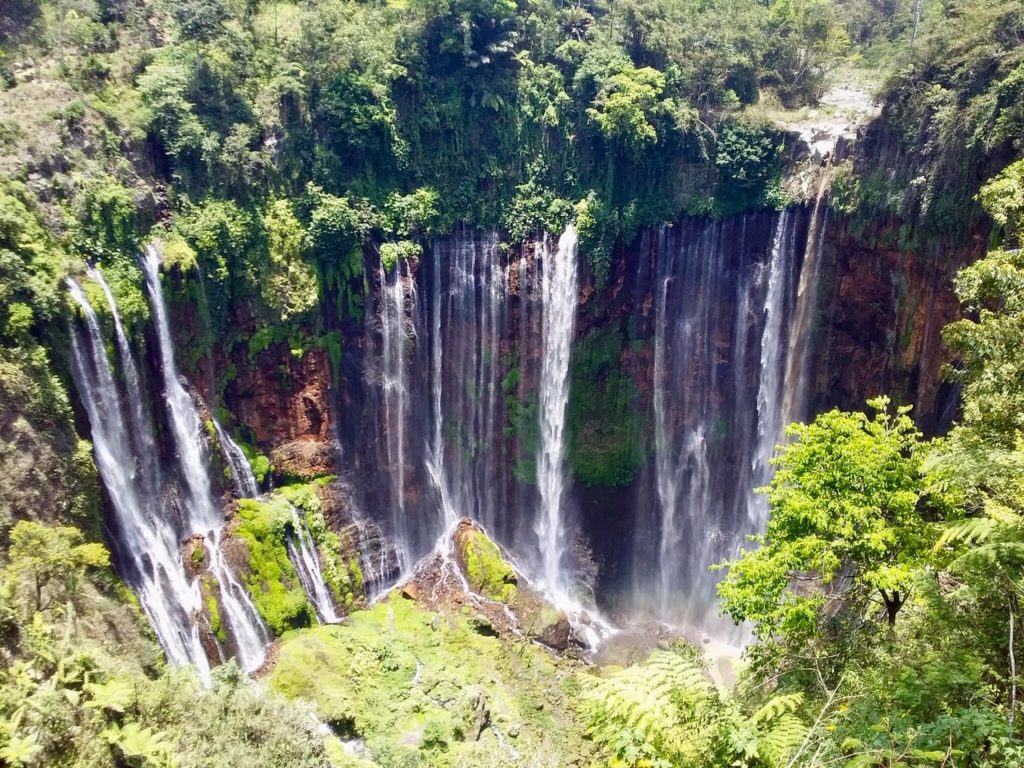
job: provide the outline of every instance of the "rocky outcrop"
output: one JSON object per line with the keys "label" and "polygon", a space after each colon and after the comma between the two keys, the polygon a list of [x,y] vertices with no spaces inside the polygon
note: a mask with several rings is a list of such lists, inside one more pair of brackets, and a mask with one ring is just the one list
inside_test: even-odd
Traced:
{"label": "rocky outcrop", "polygon": [[238,375],[227,387],[225,396],[239,422],[245,426],[255,443],[267,448],[277,473],[284,476],[305,479],[335,473],[337,466],[337,446],[332,434],[331,397],[331,377],[327,353],[322,348],[314,347],[305,350],[298,356],[292,353],[287,344],[277,344],[256,355],[252,364],[235,364]]}
{"label": "rocky outcrop", "polygon": [[927,253],[900,248],[900,222],[882,222],[867,232],[851,233],[848,220],[837,216],[826,229],[826,266],[820,298],[812,397],[816,411],[835,406],[857,409],[869,397],[888,392],[896,403],[914,405],[914,419],[926,432],[935,433],[947,427],[957,408],[956,389],[943,377],[943,368],[954,360],[942,341],[942,328],[960,317],[961,310],[952,285],[958,269],[980,257],[985,251],[986,232],[977,231],[964,247]]}
{"label": "rocky outcrop", "polygon": [[408,579],[396,588],[397,592],[426,610],[442,613],[460,612],[467,607],[475,613],[474,625],[480,633],[533,639],[557,651],[566,651],[574,640],[568,616],[544,597],[509,560],[478,525],[466,517],[460,522],[453,533],[442,540],[435,551],[419,562]]}

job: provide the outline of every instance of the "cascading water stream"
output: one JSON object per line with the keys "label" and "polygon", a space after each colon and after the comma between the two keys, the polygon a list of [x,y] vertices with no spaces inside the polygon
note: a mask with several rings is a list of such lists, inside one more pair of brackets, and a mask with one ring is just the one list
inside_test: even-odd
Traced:
{"label": "cascading water stream", "polygon": [[664,232],[660,238],[655,314],[653,403],[655,423],[655,477],[660,514],[659,523],[657,610],[662,619],[683,613],[688,624],[702,624],[708,595],[713,591],[706,569],[719,542],[724,521],[717,520],[712,500],[714,492],[708,454],[708,433],[721,417],[713,398],[715,350],[712,335],[721,319],[716,314],[721,268],[720,232],[715,226],[707,226],[691,241],[672,246]]}
{"label": "cascading water stream", "polygon": [[784,395],[782,409],[784,423],[802,420],[807,417],[805,399],[810,371],[811,335],[814,325],[814,316],[816,311],[822,258],[829,212],[828,206],[824,204],[831,179],[831,165],[822,174],[810,221],[803,261],[801,266],[796,303],[789,341]]}
{"label": "cascading water stream", "polygon": [[[115,382],[96,315],[78,284],[68,280],[69,293],[83,311],[85,342],[76,333],[71,334],[72,365],[75,381],[90,422],[97,466],[111,501],[116,520],[119,552],[131,571],[129,580],[137,592],[140,603],[171,663],[182,666],[192,665],[204,680],[209,680],[210,668],[195,621],[202,608],[199,593],[187,578],[180,558],[179,539],[163,509],[157,481],[137,474],[133,447],[129,440],[129,427],[125,422]],[[122,364],[127,377],[129,398],[138,397],[137,380],[128,372],[135,367],[125,341]],[[108,297],[117,329],[122,326],[112,297]],[[152,443],[151,430],[137,436]],[[143,461],[143,468],[155,466],[155,462]]]}
{"label": "cascading water stream", "polygon": [[[406,283],[412,291],[415,283],[403,279],[402,259],[392,267],[390,282],[387,271],[382,262],[379,274],[381,296],[379,321],[382,342],[381,359],[381,382],[384,402],[386,455],[391,477],[392,526],[397,538],[401,569],[405,571],[411,566],[406,528],[405,501],[406,471],[406,434],[408,426],[409,387],[407,377],[407,345],[409,334],[406,307]],[[411,293],[410,302],[415,303],[415,294]]]}
{"label": "cascading water stream", "polygon": [[139,375],[112,291],[98,269],[88,266],[87,271],[89,278],[100,286],[104,294],[113,322],[120,363],[124,374],[131,426],[130,438],[135,441],[136,449],[135,453],[143,478],[148,484],[147,492],[151,498],[159,495],[161,484],[159,467],[152,423],[145,409],[146,400],[141,387]]}
{"label": "cascading water stream", "polygon": [[181,383],[177,371],[159,274],[159,252],[150,244],[141,263],[152,309],[165,388],[165,401],[181,474],[188,496],[187,511],[190,533],[205,538],[205,550],[209,556],[211,571],[218,581],[220,600],[237,648],[239,663],[245,671],[253,671],[263,664],[270,636],[250,597],[224,560],[220,545],[224,517],[213,503],[212,489],[205,459],[201,420],[192,399]]}
{"label": "cascading water stream", "polygon": [[442,528],[448,532],[461,517],[468,516],[488,526],[497,524],[503,489],[500,417],[503,413],[500,389],[501,341],[505,328],[508,273],[501,263],[497,234],[486,233],[479,244],[473,236],[459,236],[449,259],[444,261],[440,246],[435,244],[431,287],[430,326],[432,429],[427,451],[426,472],[438,495]]}
{"label": "cascading water stream", "polygon": [[[787,208],[781,214],[775,227],[770,255],[768,283],[764,305],[764,324],[761,341],[760,371],[757,401],[757,436],[752,465],[752,490],[764,486],[770,481],[773,471],[770,463],[776,444],[781,440],[784,424],[783,404],[784,380],[787,368],[787,306],[795,289],[794,241],[795,237],[794,214]],[[767,497],[751,492],[747,508],[748,523],[753,530],[763,531],[767,520],[768,510]]]}
{"label": "cascading water stream", "polygon": [[295,566],[300,582],[315,610],[318,620],[322,623],[336,623],[340,621],[323,574],[316,544],[308,529],[305,519],[299,515],[299,511],[292,504],[292,530],[285,541],[290,559]]}
{"label": "cascading water stream", "polygon": [[231,470],[232,480],[238,498],[256,498],[260,494],[259,485],[249,462],[241,448],[222,427],[218,420],[214,418],[213,422],[223,454]]}
{"label": "cascading water stream", "polygon": [[[289,505],[292,513],[292,529],[286,534],[286,548],[304,590],[313,607],[320,623],[336,623],[340,620],[324,578],[317,546],[304,519],[294,505]],[[225,457],[232,471],[232,478],[239,498],[256,498],[259,494],[259,487],[251,466],[240,447],[221,426],[215,418],[213,422]]]}
{"label": "cascading water stream", "polygon": [[433,418],[432,440],[426,464],[426,468],[432,484],[439,494],[442,517],[442,527],[446,530],[453,529],[460,516],[452,501],[444,471],[444,412],[442,407],[443,379],[443,345],[441,333],[442,304],[441,299],[441,249],[435,245],[434,252],[433,287],[431,375],[431,387]]}
{"label": "cascading water stream", "polygon": [[565,538],[563,499],[565,488],[565,432],[566,412],[569,396],[569,368],[577,300],[577,233],[570,223],[559,239],[557,249],[552,252],[547,237],[537,245],[542,270],[543,354],[540,383],[540,446],[537,461],[537,482],[540,493],[541,505],[535,528],[538,537],[543,566],[544,587],[557,597],[565,597],[568,587],[563,569]]}

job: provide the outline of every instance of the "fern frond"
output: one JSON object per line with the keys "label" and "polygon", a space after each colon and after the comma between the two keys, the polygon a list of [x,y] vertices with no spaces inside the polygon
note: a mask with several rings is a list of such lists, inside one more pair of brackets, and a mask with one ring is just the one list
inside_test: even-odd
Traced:
{"label": "fern frond", "polygon": [[783,764],[803,744],[807,736],[808,728],[798,717],[791,713],[785,713],[778,717],[770,729],[759,739],[759,752],[762,757],[767,759],[770,764]]}
{"label": "fern frond", "polygon": [[669,756],[688,751],[696,735],[690,726],[691,710],[702,702],[718,701],[716,692],[699,664],[676,653],[657,652],[644,664],[619,671],[607,677],[594,679],[584,698],[589,723],[588,734],[607,748],[615,744],[624,731],[640,734],[644,740]]}
{"label": "fern frond", "polygon": [[957,544],[974,545],[985,541],[992,537],[1000,526],[992,517],[979,517],[967,519],[950,524],[945,529],[934,546],[934,550],[937,551],[951,544]]}
{"label": "fern frond", "polygon": [[776,719],[787,713],[793,713],[803,703],[804,695],[798,692],[789,694],[781,694],[776,696],[755,712],[752,719],[755,723],[759,724]]}

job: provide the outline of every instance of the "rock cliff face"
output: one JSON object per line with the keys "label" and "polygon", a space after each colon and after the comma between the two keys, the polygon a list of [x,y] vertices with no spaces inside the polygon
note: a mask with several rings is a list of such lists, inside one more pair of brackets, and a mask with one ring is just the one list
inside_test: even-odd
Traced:
{"label": "rock cliff face", "polygon": [[[581,252],[567,424],[570,491],[565,501],[572,569],[610,609],[641,604],[650,613],[685,589],[710,590],[705,565],[730,553],[758,521],[749,490],[757,481],[758,401],[763,398],[770,301],[776,301],[780,356],[796,347],[789,335],[801,300],[798,276],[809,257],[820,260],[806,331],[807,368],[779,363],[778,410],[788,389],[801,388],[805,418],[830,407],[857,408],[876,393],[891,393],[896,402],[913,404],[921,428],[932,432],[948,423],[956,408],[955,392],[940,376],[947,359],[940,330],[959,313],[951,282],[957,268],[983,252],[982,236],[958,253],[933,255],[900,251],[897,224],[888,222],[854,238],[847,221],[826,210],[818,237],[810,226],[815,211],[799,206],[783,216],[760,212],[720,222],[686,219],[662,230],[641,232],[632,244],[615,250],[608,284],[597,286]],[[534,459],[539,446],[537,388],[542,350],[539,266],[548,252],[544,241],[506,250],[493,234],[465,230],[426,247],[422,255],[385,271],[372,247],[364,255],[364,278],[325,293],[323,312],[309,336],[341,340],[337,360],[326,343],[296,353],[283,341],[253,354],[242,344],[217,349],[194,365],[197,388],[232,412],[235,431],[271,457],[278,475],[297,478],[339,473],[362,516],[378,523],[390,544],[372,544],[395,559],[383,571],[406,569],[429,550],[450,521],[469,515],[530,568],[536,564]],[[185,307],[178,306],[182,334],[198,333]],[[252,320],[235,307],[232,321],[243,337]],[[786,283],[774,299],[770,297],[773,263]],[[216,399],[217,371],[232,370]]]}
{"label": "rock cliff face", "polygon": [[267,350],[256,355],[253,363],[234,360],[238,375],[228,386],[225,397],[238,421],[246,427],[257,445],[269,447],[269,455],[278,473],[288,476],[305,478],[334,473],[338,465],[337,448],[333,430],[330,369],[327,352],[315,346],[300,357],[293,356],[287,349],[283,356],[280,349]]}
{"label": "rock cliff face", "polygon": [[943,378],[942,368],[953,361],[942,343],[941,330],[960,316],[960,307],[952,287],[957,269],[981,257],[985,249],[985,232],[976,232],[966,246],[944,252],[924,253],[902,250],[898,244],[900,229],[898,222],[886,222],[854,238],[845,219],[839,218],[828,227],[826,250],[830,267],[823,276],[817,345],[820,350],[814,368],[813,401],[818,412],[830,406],[855,407],[874,394],[889,393],[896,402],[914,405],[914,415],[920,427],[931,433],[946,428],[955,414],[957,405],[956,389]]}

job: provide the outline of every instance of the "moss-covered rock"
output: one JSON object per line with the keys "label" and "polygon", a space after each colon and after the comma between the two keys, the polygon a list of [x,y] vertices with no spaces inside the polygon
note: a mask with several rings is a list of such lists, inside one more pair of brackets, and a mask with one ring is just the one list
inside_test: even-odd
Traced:
{"label": "moss-covered rock", "polygon": [[496,544],[489,539],[482,531],[471,525],[461,525],[456,532],[456,550],[459,554],[470,587],[476,592],[489,598],[507,603],[515,598],[517,590],[517,577],[514,569],[502,556]]}
{"label": "moss-covered rock", "polygon": [[306,484],[295,484],[280,488],[277,492],[291,504],[303,510],[307,527],[318,548],[324,578],[337,606],[347,613],[364,602],[364,581],[359,556],[359,543],[352,539],[352,531],[336,532],[327,527],[320,492],[335,478],[325,477]]}
{"label": "moss-covered rock", "polygon": [[249,499],[240,500],[237,518],[239,522],[233,533],[246,544],[249,555],[244,581],[258,610],[272,632],[279,635],[290,629],[312,625],[316,620],[315,614],[307,599],[287,551],[286,538],[292,522],[292,511],[287,501],[281,497],[275,497],[268,501]]}
{"label": "moss-covered rock", "polygon": [[[283,638],[269,684],[289,697],[312,701],[320,714],[342,737],[362,737],[377,764],[386,768],[401,766],[496,766],[544,764],[570,765],[587,752],[574,708],[566,689],[577,663],[555,657],[532,643],[478,634],[466,614],[443,616],[423,609],[396,594],[368,611],[356,611],[345,623],[294,632]],[[509,734],[516,734],[513,753],[508,745]]]}
{"label": "moss-covered rock", "polygon": [[633,379],[620,368],[624,337],[615,329],[591,331],[575,342],[571,367],[571,384],[568,408],[568,461],[575,476],[586,485],[629,485],[645,460],[647,449],[646,420]]}

